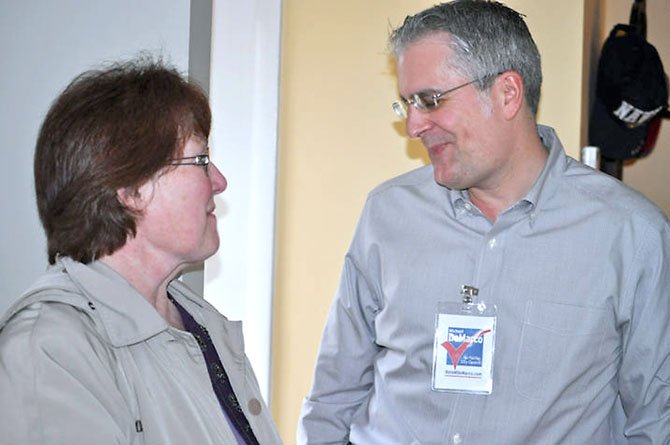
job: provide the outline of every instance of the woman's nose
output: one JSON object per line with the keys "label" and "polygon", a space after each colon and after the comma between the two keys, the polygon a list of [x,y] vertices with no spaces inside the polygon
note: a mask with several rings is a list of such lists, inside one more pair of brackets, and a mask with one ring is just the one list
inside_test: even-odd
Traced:
{"label": "woman's nose", "polygon": [[212,189],[215,194],[219,194],[223,192],[227,187],[227,181],[225,177],[216,166],[212,161],[209,166],[209,174],[210,180],[212,184]]}

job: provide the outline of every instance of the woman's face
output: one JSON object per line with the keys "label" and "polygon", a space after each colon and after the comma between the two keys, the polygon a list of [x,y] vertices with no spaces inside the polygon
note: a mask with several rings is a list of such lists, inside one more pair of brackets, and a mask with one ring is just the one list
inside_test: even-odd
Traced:
{"label": "woman's face", "polygon": [[[170,268],[201,261],[215,253],[219,245],[215,209],[214,196],[224,191],[228,182],[214,164],[210,162],[209,166],[187,165],[172,166],[139,188],[139,198],[142,203],[142,213],[137,222],[137,232],[134,241],[144,252],[143,257],[162,262]],[[181,157],[191,157],[208,153],[206,141],[194,136],[187,141]]]}

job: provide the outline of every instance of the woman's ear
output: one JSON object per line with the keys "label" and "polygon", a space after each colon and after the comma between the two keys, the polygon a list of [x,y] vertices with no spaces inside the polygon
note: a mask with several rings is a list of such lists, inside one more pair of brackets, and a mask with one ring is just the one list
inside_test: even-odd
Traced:
{"label": "woman's ear", "polygon": [[138,212],[143,210],[147,204],[146,200],[143,198],[142,193],[140,188],[125,187],[117,189],[117,198],[122,205],[132,211]]}

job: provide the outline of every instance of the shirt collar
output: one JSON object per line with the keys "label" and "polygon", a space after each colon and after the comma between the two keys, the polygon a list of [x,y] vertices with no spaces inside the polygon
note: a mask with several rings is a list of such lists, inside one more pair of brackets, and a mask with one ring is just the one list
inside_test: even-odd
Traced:
{"label": "shirt collar", "polygon": [[474,206],[470,200],[468,192],[465,190],[450,189],[445,187],[447,191],[449,200],[451,204],[451,208],[453,212],[453,216],[455,219],[459,219],[473,212],[478,212],[478,209]]}
{"label": "shirt collar", "polygon": [[562,145],[554,129],[550,127],[542,125],[538,125],[538,134],[549,154],[542,171],[537,179],[523,200],[528,201],[535,209],[535,214],[539,209],[542,200],[546,200],[550,194],[552,194],[556,187],[546,186],[551,183],[562,174],[566,167],[566,156]]}
{"label": "shirt collar", "polygon": [[[546,185],[559,176],[566,166],[566,161],[563,147],[554,129],[550,127],[538,124],[537,128],[539,136],[544,146],[548,149],[549,154],[542,171],[529,191],[519,202],[525,201],[529,204],[525,206],[532,222],[537,217],[541,200],[546,200],[548,195],[553,193],[553,188]],[[454,218],[459,219],[473,212],[479,212],[475,206],[471,203],[467,190],[459,190],[446,188]],[[511,208],[519,206],[518,202]]]}

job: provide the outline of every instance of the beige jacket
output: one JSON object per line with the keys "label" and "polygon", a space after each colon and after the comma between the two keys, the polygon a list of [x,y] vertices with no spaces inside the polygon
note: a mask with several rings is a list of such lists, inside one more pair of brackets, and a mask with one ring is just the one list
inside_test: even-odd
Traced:
{"label": "beige jacket", "polygon": [[[237,444],[236,439],[213,391],[203,356],[192,334],[170,327],[149,303],[119,275],[101,263],[83,264],[62,257],[0,320],[0,436],[6,444],[218,444]],[[180,282],[174,281],[169,288],[172,295],[209,332],[243,410],[261,444],[281,444],[280,439],[270,413],[262,399],[256,379],[244,351],[241,323],[229,321]]]}

